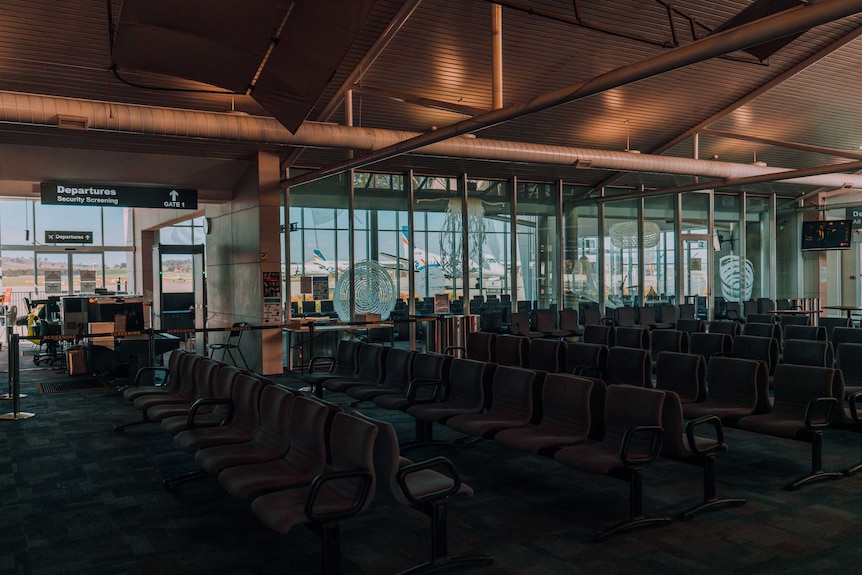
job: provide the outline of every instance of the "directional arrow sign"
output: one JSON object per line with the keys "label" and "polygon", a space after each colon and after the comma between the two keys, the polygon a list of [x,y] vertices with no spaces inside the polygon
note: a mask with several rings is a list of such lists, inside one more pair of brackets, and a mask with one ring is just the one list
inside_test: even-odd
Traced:
{"label": "directional arrow sign", "polygon": [[44,205],[124,207],[164,208],[195,210],[198,204],[197,190],[193,189],[154,187],[120,186],[111,184],[71,183],[43,183],[41,185],[41,200]]}
{"label": "directional arrow sign", "polygon": [[60,244],[93,244],[93,232],[85,231],[49,231],[45,230],[45,243]]}

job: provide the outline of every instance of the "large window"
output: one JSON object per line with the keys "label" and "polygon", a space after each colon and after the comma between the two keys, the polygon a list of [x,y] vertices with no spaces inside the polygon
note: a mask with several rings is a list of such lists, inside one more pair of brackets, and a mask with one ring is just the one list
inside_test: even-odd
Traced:
{"label": "large window", "polygon": [[[290,189],[290,209],[288,217],[290,238],[290,255],[289,270],[291,299],[299,312],[305,304],[307,312],[314,304],[314,294],[307,282],[303,286],[302,277],[326,278],[327,291],[332,294],[338,279],[350,266],[348,200],[350,183],[340,176],[334,176],[322,180]],[[363,253],[360,248],[356,254],[357,259],[363,259]]]}
{"label": "large window", "polygon": [[478,296],[484,299],[506,295],[511,296],[511,194],[508,182],[498,181],[468,180],[468,216],[470,220],[469,246],[471,298]]}
{"label": "large window", "polygon": [[[24,308],[24,298],[34,299],[49,295],[63,295],[71,293],[90,293],[98,287],[127,292],[129,285],[129,269],[133,260],[132,209],[108,207],[43,205],[37,201],[26,199],[0,199],[0,268],[3,288],[12,290],[12,304],[17,306],[20,313]],[[78,242],[56,239],[52,232],[78,232],[85,238]]]}
{"label": "large window", "polygon": [[[465,290],[475,299],[517,299],[517,308],[581,308],[587,304],[610,307],[694,303],[699,317],[711,317],[713,307],[721,312],[721,302],[774,292],[774,224],[775,198],[701,191],[672,195],[588,199],[588,190],[565,184],[518,182],[515,188],[507,181],[413,175],[413,217],[410,221],[409,194],[402,175],[357,173],[352,184],[337,176],[290,190],[291,205],[289,215],[291,292],[300,295],[299,276],[327,276],[331,286],[351,266],[351,249],[356,261],[375,258],[390,272],[400,299],[415,298],[420,312],[435,294],[447,294],[459,313]],[[349,221],[350,189],[354,189],[354,220]],[[415,282],[413,295],[408,292],[411,272]]]}
{"label": "large window", "polygon": [[409,281],[408,274],[412,267],[412,259],[406,249],[409,226],[408,215],[408,203],[403,188],[403,177],[398,175],[363,173],[357,173],[354,179],[355,207],[355,255],[357,262],[367,259],[376,261],[387,270],[395,285],[396,295],[405,302],[409,295]]}
{"label": "large window", "polygon": [[414,178],[414,220],[415,232],[414,236],[415,248],[414,260],[416,264],[416,290],[417,296],[424,299],[431,298],[438,293],[448,293],[453,301],[463,297],[463,221],[461,197],[458,180],[453,178],[437,178],[418,176]]}
{"label": "large window", "polygon": [[[605,216],[603,246],[605,253],[604,301],[607,307],[613,309],[620,307],[640,305],[640,252],[642,231],[639,221],[640,199],[608,201],[603,208]],[[650,239],[654,234],[650,233]]]}
{"label": "large window", "polygon": [[644,221],[643,242],[643,299],[646,304],[676,303],[675,290],[675,245],[676,237],[674,231],[674,197],[670,196],[644,197],[643,204]]}

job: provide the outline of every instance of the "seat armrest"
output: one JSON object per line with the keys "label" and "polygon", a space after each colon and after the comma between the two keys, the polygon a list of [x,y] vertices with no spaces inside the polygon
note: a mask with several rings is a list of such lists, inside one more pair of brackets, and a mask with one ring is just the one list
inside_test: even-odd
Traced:
{"label": "seat armrest", "polygon": [[[407,400],[412,405],[416,404],[437,403],[445,396],[445,392],[448,386],[446,380],[436,379],[414,379],[409,382],[407,389]],[[419,399],[417,396],[419,389],[425,387],[434,387],[433,393],[431,397],[427,399]]]}
{"label": "seat armrest", "polygon": [[154,375],[160,373],[164,375],[164,380],[161,386],[168,384],[170,372],[169,368],[157,366],[140,367],[133,378],[132,386],[139,386],[141,385],[140,381],[144,374],[150,373]]}
{"label": "seat armrest", "polygon": [[[197,427],[208,427],[223,426],[227,424],[232,417],[234,406],[233,401],[229,398],[202,398],[195,401],[190,408],[187,423],[187,429],[191,429]],[[229,408],[223,420],[217,423],[213,423],[203,424],[199,422],[195,422],[195,418],[201,408],[209,406],[217,406],[220,405],[225,405]]]}
{"label": "seat armrest", "polygon": [[[460,475],[452,462],[447,458],[439,456],[424,461],[412,463],[405,465],[398,470],[397,479],[400,488],[404,496],[411,504],[416,505],[423,503],[433,502],[447,498],[460,490],[461,484]],[[433,470],[437,468],[444,468],[447,473],[435,472],[448,477],[452,480],[452,485],[446,488],[419,496],[415,496],[410,490],[407,484],[407,478],[410,474],[425,470]]]}
{"label": "seat armrest", "polygon": [[[831,397],[821,397],[810,400],[807,406],[803,417],[806,428],[810,430],[819,429],[829,427],[834,409],[839,407],[837,398]],[[815,421],[815,417],[818,410],[821,410],[825,408],[826,412],[821,420]]]}
{"label": "seat armrest", "polygon": [[313,373],[317,371],[317,367],[318,363],[324,364],[327,368],[326,371],[333,372],[337,364],[336,358],[331,356],[316,356],[310,359],[308,366],[308,372]]}
{"label": "seat armrest", "polygon": [[[330,471],[319,474],[312,480],[305,506],[305,515],[312,523],[319,524],[336,521],[353,516],[363,509],[370,493],[370,489],[374,476],[367,470],[347,470],[343,471]],[[321,494],[321,489],[326,483],[348,480],[362,479],[350,508],[345,510],[335,510],[327,512],[319,512],[315,510],[318,498]],[[326,506],[325,500],[322,505]]]}
{"label": "seat armrest", "polygon": [[615,324],[613,318],[607,317],[603,318],[601,318],[600,323],[600,325],[607,326],[614,326]]}
{"label": "seat armrest", "polygon": [[[689,421],[685,429],[687,441],[691,450],[695,453],[702,455],[716,452],[722,448],[724,443],[723,427],[721,421],[717,416],[708,415]],[[713,443],[704,448],[698,446],[695,437],[695,430],[698,426],[711,424],[715,431],[715,439]]]}
{"label": "seat armrest", "polygon": [[597,366],[580,366],[574,370],[573,375],[587,377],[591,377],[600,379],[604,379],[605,373],[606,370]]}
{"label": "seat armrest", "polygon": [[857,405],[860,398],[862,398],[862,390],[851,394],[848,398],[851,416],[854,422],[858,423],[862,423],[862,418],[860,418],[859,411]]}
{"label": "seat armrest", "polygon": [[466,354],[466,347],[462,346],[447,346],[444,350],[444,355],[448,355],[452,354],[449,352],[457,351],[461,351],[465,356]]}
{"label": "seat armrest", "polygon": [[[620,449],[620,457],[623,463],[628,466],[638,465],[648,463],[652,461],[660,454],[663,442],[663,430],[661,426],[636,426],[627,429],[623,436]],[[643,435],[652,436],[652,444],[649,451],[646,455],[638,457],[632,457],[629,453],[632,447],[632,443],[636,437]]]}

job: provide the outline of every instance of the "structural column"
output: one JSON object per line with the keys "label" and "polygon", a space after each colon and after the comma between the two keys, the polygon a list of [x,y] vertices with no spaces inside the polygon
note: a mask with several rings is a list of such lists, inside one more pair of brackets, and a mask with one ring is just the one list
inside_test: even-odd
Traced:
{"label": "structural column", "polygon": [[[264,290],[264,275],[273,278],[281,273],[280,222],[279,218],[281,193],[279,159],[276,154],[260,152],[244,174],[236,188],[231,202],[207,207],[207,214],[211,219],[212,230],[207,242],[207,267],[209,327],[228,327],[236,322],[244,321],[254,326],[281,325],[281,314],[265,313]],[[282,335],[280,329],[251,330],[243,335],[241,341],[243,353],[253,371],[266,375],[279,374],[283,371]],[[224,341],[215,333],[210,336],[210,341]],[[283,278],[279,278],[279,285],[284,286]]]}

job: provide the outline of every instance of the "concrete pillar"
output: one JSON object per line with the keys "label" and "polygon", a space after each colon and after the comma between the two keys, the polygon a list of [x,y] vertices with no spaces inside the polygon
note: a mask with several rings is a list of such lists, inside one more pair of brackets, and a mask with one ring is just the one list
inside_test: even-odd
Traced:
{"label": "concrete pillar", "polygon": [[[207,239],[206,256],[209,327],[228,327],[237,322],[244,321],[254,326],[263,325],[263,273],[280,271],[280,184],[279,159],[277,154],[260,152],[240,180],[229,203],[207,206],[206,215],[210,218],[211,230]],[[252,371],[267,375],[283,373],[282,335],[279,329],[245,331],[241,340],[241,349]],[[210,333],[209,343],[225,341],[228,335],[224,333]]]}

